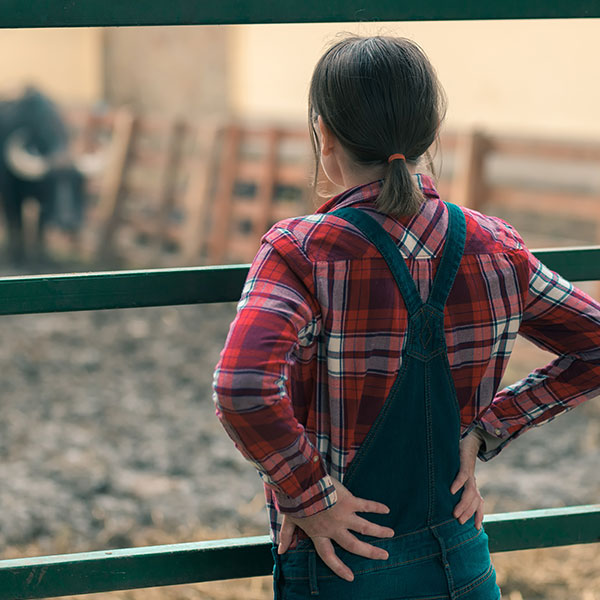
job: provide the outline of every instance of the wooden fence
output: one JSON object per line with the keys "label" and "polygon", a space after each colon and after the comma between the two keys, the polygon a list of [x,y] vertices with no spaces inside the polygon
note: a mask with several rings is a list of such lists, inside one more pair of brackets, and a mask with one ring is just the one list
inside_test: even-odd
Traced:
{"label": "wooden fence", "polygon": [[[275,221],[313,211],[319,200],[311,186],[312,159],[307,129],[303,126],[248,125],[223,122],[192,123],[174,119],[138,117],[123,109],[99,115],[79,110],[68,113],[75,135],[75,146],[82,151],[100,151],[105,156],[105,168],[89,181],[92,204],[86,234],[85,254],[90,262],[103,265],[118,257],[123,264],[135,267],[233,263],[251,261],[262,236]],[[536,214],[559,220],[568,219],[574,228],[578,221],[595,224],[590,243],[600,243],[600,143],[508,137],[480,131],[444,132],[436,162],[440,172],[439,191],[444,199],[482,211]],[[596,177],[582,178],[582,169]]]}

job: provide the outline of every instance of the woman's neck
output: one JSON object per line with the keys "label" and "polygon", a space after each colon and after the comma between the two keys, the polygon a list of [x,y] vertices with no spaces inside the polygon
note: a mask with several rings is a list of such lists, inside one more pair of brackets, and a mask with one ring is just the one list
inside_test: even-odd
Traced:
{"label": "woman's neck", "polygon": [[[371,167],[361,167],[354,164],[345,164],[340,163],[340,175],[345,189],[348,189],[369,183],[380,179],[384,179],[387,172],[387,165],[378,165]],[[416,165],[411,165],[407,163],[407,167],[410,173],[414,175],[417,171]]]}

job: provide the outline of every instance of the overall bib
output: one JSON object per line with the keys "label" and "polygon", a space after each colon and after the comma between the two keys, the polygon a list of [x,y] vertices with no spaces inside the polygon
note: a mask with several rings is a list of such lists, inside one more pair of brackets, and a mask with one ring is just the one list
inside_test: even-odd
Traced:
{"label": "overall bib", "polygon": [[400,371],[381,411],[349,467],[343,483],[355,496],[380,501],[390,508],[389,515],[363,514],[368,520],[392,528],[396,537],[384,539],[356,534],[358,538],[389,551],[387,561],[367,559],[350,553],[335,545],[336,553],[354,573],[354,582],[347,582],[334,574],[317,555],[310,539],[302,539],[296,547],[279,556],[273,547],[275,599],[287,600],[318,597],[324,599],[498,600],[501,596],[490,559],[486,532],[475,528],[473,516],[463,526],[451,514],[462,493],[450,494],[450,487],[459,470],[460,417],[456,393],[450,371],[444,334],[444,307],[463,254],[466,228],[464,215],[457,206],[448,203],[449,225],[443,254],[427,301],[423,302],[401,254],[389,234],[366,212],[351,208],[340,209],[331,213],[355,225],[377,248],[389,266],[404,300],[408,314],[408,326]]}

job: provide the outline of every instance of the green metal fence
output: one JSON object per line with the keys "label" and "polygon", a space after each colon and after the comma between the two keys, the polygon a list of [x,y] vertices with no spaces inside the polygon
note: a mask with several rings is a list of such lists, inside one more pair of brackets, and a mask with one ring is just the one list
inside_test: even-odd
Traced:
{"label": "green metal fence", "polygon": [[[100,272],[62,275],[43,275],[0,278],[0,315],[143,307],[227,302],[238,301],[250,265],[221,265],[216,266],[130,271]],[[554,249],[536,251],[535,255],[545,264],[572,281],[580,281],[600,279],[600,245],[576,248]]]}
{"label": "green metal fence", "polygon": [[[116,2],[102,0],[4,0],[0,4],[0,27],[46,27],[79,26],[313,22],[409,20],[503,19],[600,17],[600,2],[596,0],[528,0],[488,3],[477,0],[423,0],[418,3],[405,3],[398,0],[305,0],[301,2],[286,0],[222,0],[210,3],[203,0],[122,0]],[[0,600],[40,598],[236,578],[268,574],[272,568],[267,536],[256,537],[0,561]],[[0,315],[173,305],[235,301],[239,297],[248,265],[0,278]],[[484,520],[492,552],[600,542],[600,504],[490,515]],[[537,251],[536,255],[550,267],[573,281],[600,280],[600,246],[596,247]]]}
{"label": "green metal fence", "polygon": [[467,20],[600,17],[600,4],[595,0],[506,0],[500,2],[484,2],[480,0],[422,0],[415,2],[392,0],[223,0],[214,3],[203,0],[122,0],[111,2],[102,0],[3,0],[0,4],[0,26],[5,27],[50,27],[148,25],[193,25],[331,22],[434,20]]}
{"label": "green metal fence", "polygon": [[[272,565],[267,536],[116,550],[0,561],[0,599],[38,598],[246,577],[269,574]],[[0,278],[0,315],[159,306],[235,301],[239,298],[249,265],[225,266],[114,272]],[[596,542],[600,542],[600,505],[593,505],[490,515],[484,520],[492,552]],[[547,265],[573,281],[600,279],[600,246],[594,247],[536,251],[536,255]]]}
{"label": "green metal fence", "polygon": [[[272,561],[268,536],[190,543],[9,560],[0,562],[0,597],[4,599],[26,599],[190,583],[264,575],[271,573]],[[600,505],[498,514],[486,517],[484,524],[490,540],[490,551],[495,552],[597,542],[600,536]]]}

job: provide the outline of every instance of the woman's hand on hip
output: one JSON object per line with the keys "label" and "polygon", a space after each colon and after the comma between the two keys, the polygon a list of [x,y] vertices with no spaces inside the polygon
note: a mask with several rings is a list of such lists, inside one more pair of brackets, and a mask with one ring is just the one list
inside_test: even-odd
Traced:
{"label": "woman's hand on hip", "polygon": [[280,536],[278,553],[282,554],[289,548],[296,525],[312,539],[317,553],[335,574],[348,581],[352,581],[354,577],[352,572],[337,556],[332,542],[334,541],[342,548],[354,554],[376,560],[387,560],[388,554],[385,550],[359,540],[351,531],[371,536],[383,538],[394,537],[394,532],[391,528],[380,526],[357,515],[356,513],[370,513],[389,514],[389,508],[381,503],[355,497],[343,484],[332,478],[337,494],[337,502],[328,509],[308,517],[294,517],[284,513]]}
{"label": "woman's hand on hip", "polygon": [[471,431],[460,443],[460,471],[450,487],[451,494],[455,494],[464,486],[464,490],[460,501],[454,508],[453,514],[462,525],[475,513],[475,527],[480,530],[483,519],[483,505],[484,501],[477,487],[475,475],[475,469],[477,454],[481,444],[481,440],[475,431]]}

